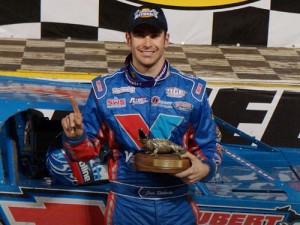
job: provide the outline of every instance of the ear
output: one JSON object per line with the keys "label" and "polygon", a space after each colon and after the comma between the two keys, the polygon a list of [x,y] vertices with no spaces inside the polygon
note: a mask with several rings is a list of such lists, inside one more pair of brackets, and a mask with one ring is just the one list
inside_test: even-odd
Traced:
{"label": "ear", "polygon": [[165,38],[165,48],[169,46],[170,40],[170,34],[168,33],[166,33]]}
{"label": "ear", "polygon": [[129,32],[126,32],[125,37],[127,46],[130,46],[131,44],[131,37]]}

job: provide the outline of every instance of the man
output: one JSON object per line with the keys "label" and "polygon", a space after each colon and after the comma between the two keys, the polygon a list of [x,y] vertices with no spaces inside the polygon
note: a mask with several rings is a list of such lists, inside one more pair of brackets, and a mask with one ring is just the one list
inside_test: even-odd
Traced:
{"label": "man", "polygon": [[[160,8],[143,6],[138,8],[130,15],[128,32],[126,34],[126,41],[131,50],[124,67],[114,73],[95,78],[92,82],[92,89],[82,115],[79,110],[74,98],[70,98],[74,112],[62,120],[62,125],[65,133],[64,146],[70,158],[74,160],[88,160],[96,156],[104,143],[108,142],[111,152],[108,162],[108,170],[111,187],[107,203],[105,216],[106,224],[155,225],[165,224],[180,225],[196,224],[199,213],[198,208],[188,195],[188,186],[199,181],[206,182],[213,177],[221,160],[221,155],[217,150],[218,146],[216,128],[205,91],[206,87],[205,81],[195,77],[183,74],[170,66],[165,57],[165,49],[169,44],[169,37],[167,23],[163,12]],[[189,150],[181,156],[191,161],[191,167],[175,175],[160,173],[139,172],[132,167],[135,154],[143,150],[137,133],[140,128],[152,138],[165,138]]]}

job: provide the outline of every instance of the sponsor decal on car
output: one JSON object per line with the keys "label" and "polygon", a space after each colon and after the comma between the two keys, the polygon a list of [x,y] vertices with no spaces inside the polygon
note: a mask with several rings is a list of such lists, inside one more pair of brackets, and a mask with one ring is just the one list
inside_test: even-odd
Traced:
{"label": "sponsor decal on car", "polygon": [[[255,225],[295,225],[300,224],[300,215],[295,212],[291,207],[292,206],[277,207],[274,209],[264,209],[260,210],[250,209],[245,209],[241,208],[237,211],[232,208],[226,208],[222,207],[222,208],[212,206],[210,207],[206,206],[202,208],[200,205],[202,209],[200,214],[198,217],[198,223],[196,224],[203,225],[211,224],[226,225],[230,225],[234,224],[239,225],[246,225],[250,224]],[[206,207],[211,208],[211,210],[206,210]]]}
{"label": "sponsor decal on car", "polygon": [[[0,218],[2,217],[4,224],[9,224],[13,225],[20,224],[34,224],[38,225],[47,224],[59,224],[63,225],[72,224],[90,225],[95,224],[104,224],[105,199],[107,198],[107,194],[101,193],[91,193],[77,192],[74,190],[70,191],[43,189],[34,189],[20,188],[21,193],[6,193],[6,198],[2,197],[0,201]],[[74,215],[72,216],[66,216],[68,215]],[[1,225],[1,218],[0,223]]]}
{"label": "sponsor decal on car", "polygon": [[284,219],[285,215],[281,215],[261,214],[250,213],[232,212],[234,213],[228,212],[220,212],[206,211],[202,211],[202,212],[199,219],[197,224],[202,224],[202,225],[206,224],[210,224],[227,225],[238,224],[242,225],[242,224],[269,225],[276,225],[281,221]]}

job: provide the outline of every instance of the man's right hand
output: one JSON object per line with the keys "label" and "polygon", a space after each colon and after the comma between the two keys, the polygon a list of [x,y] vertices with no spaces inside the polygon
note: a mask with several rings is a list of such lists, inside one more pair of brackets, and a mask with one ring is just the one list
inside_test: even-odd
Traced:
{"label": "man's right hand", "polygon": [[77,103],[74,97],[72,96],[71,95],[69,99],[71,103],[73,108],[73,112],[68,115],[61,120],[61,122],[65,135],[70,138],[77,138],[81,137],[84,131],[84,128],[82,120],[82,115],[79,108]]}

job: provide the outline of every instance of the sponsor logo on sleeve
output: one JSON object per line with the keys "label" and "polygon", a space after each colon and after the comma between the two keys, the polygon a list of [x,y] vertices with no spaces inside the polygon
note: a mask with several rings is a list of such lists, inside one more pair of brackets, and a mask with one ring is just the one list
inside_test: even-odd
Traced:
{"label": "sponsor logo on sleeve", "polygon": [[199,95],[201,94],[202,88],[202,84],[198,83],[195,93]]}
{"label": "sponsor logo on sleeve", "polygon": [[104,90],[103,89],[102,84],[100,80],[97,80],[96,83],[97,90],[100,92]]}

